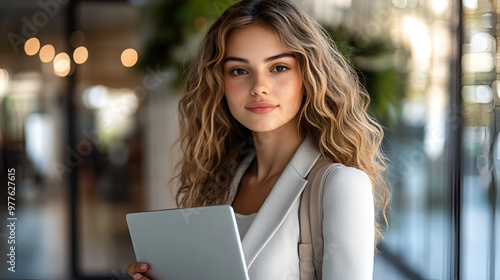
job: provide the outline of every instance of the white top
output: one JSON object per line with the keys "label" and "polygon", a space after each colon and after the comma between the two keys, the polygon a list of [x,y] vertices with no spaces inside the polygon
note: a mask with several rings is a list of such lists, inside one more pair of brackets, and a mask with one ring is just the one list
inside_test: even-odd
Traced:
{"label": "white top", "polygon": [[252,223],[257,213],[255,213],[248,215],[244,215],[236,213],[235,214],[235,215],[238,227],[240,238],[240,239],[244,239],[243,238],[248,230],[248,229]]}
{"label": "white top", "polygon": [[[306,138],[283,171],[269,195],[251,222],[247,221],[250,225],[241,241],[250,280],[300,280],[298,248],[300,240],[299,209],[302,192],[307,183],[307,175],[321,154],[310,140]],[[324,280],[373,280],[374,243],[374,208],[371,182],[367,174],[360,170],[350,167],[338,167],[324,178],[323,203],[323,258],[322,275]],[[249,153],[240,164],[231,184],[231,190],[227,204],[232,204],[244,173],[255,158],[255,152],[243,149],[241,153]],[[238,221],[238,227],[241,223],[243,231],[243,221]]]}

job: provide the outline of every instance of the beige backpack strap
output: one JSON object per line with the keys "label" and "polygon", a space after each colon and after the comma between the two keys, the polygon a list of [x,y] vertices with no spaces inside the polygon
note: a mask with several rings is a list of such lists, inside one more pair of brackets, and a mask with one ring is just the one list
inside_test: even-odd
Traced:
{"label": "beige backpack strap", "polygon": [[321,157],[313,167],[308,176],[308,182],[303,192],[301,200],[299,216],[300,226],[300,242],[299,246],[300,268],[300,280],[322,280],[323,246],[323,232],[322,227],[323,207],[323,188],[326,177],[332,169],[341,164],[333,164]]}

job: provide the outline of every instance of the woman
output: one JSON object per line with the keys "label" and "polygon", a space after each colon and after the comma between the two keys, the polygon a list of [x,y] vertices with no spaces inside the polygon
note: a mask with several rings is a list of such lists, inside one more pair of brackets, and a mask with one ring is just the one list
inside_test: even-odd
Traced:
{"label": "woman", "polygon": [[[389,195],[383,176],[386,166],[379,147],[383,136],[382,128],[366,113],[369,97],[360,85],[356,74],[321,27],[288,0],[271,0],[249,1],[245,0],[234,5],[224,12],[208,31],[191,66],[179,106],[181,125],[181,144],[183,155],[178,176],[180,183],[177,199],[179,208],[220,204],[231,204],[236,214],[250,279],[300,279],[298,245],[300,239],[298,214],[301,194],[307,181],[308,173],[318,158],[345,165],[325,179],[323,203],[323,279],[372,279],[374,248],[381,236],[379,224],[375,220],[375,210],[384,218]],[[128,273],[136,279],[146,279],[147,264],[134,263],[129,266]]]}

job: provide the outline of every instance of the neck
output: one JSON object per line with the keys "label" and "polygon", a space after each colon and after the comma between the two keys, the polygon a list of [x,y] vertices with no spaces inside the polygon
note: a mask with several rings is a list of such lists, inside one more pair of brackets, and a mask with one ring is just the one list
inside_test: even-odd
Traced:
{"label": "neck", "polygon": [[256,153],[256,164],[253,169],[258,181],[264,181],[270,178],[281,174],[302,142],[304,138],[298,135],[297,126],[297,120],[293,118],[293,120],[281,127],[275,130],[267,132],[252,132]]}

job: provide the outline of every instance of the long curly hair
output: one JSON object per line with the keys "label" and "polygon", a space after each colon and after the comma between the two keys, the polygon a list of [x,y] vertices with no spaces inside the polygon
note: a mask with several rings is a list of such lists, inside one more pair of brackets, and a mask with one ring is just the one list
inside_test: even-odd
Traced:
{"label": "long curly hair", "polygon": [[383,138],[383,128],[366,112],[370,99],[365,89],[361,86],[358,76],[350,64],[343,56],[325,30],[289,0],[245,0],[235,4],[226,10],[212,25],[204,38],[197,54],[188,71],[186,83],[178,106],[180,117],[181,136],[179,140],[183,156],[177,166],[178,173],[173,179],[178,179],[180,185],[175,198],[179,207],[191,207],[229,203],[230,185],[239,164],[252,146],[251,132],[236,121],[229,111],[223,88],[223,65],[226,49],[226,43],[232,31],[242,27],[259,24],[268,26],[275,32],[281,45],[297,56],[301,67],[305,97],[301,108],[298,113],[298,132],[312,139],[323,156],[334,162],[357,168],[365,172],[372,181],[374,199],[378,215],[375,223],[376,241],[381,239],[381,220],[387,225],[386,210],[390,195],[386,182],[386,159],[380,149],[381,142]]}

